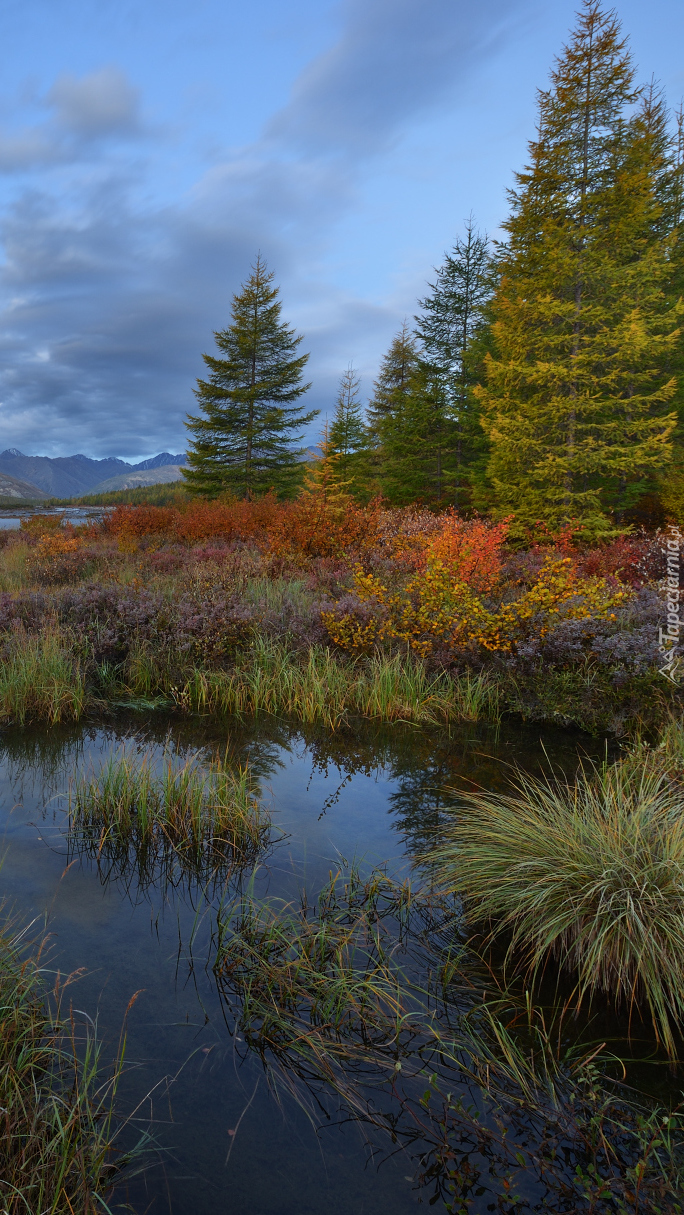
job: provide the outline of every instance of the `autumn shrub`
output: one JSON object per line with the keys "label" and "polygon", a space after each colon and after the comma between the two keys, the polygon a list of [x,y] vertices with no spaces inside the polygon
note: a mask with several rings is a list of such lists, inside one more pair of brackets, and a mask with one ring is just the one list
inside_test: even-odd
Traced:
{"label": "autumn shrub", "polygon": [[268,545],[274,555],[294,558],[305,562],[313,558],[359,558],[370,553],[376,544],[381,511],[378,503],[372,503],[367,507],[360,507],[350,498],[341,509],[330,509],[324,500],[312,494],[283,505],[268,528]]}
{"label": "autumn shrub", "polygon": [[623,583],[636,589],[661,578],[664,574],[665,564],[662,548],[662,542],[658,534],[654,535],[639,534],[621,536],[608,543],[578,552],[575,558],[579,572],[584,576],[614,577]]}
{"label": "autumn shrub", "polygon": [[[360,604],[370,604],[373,610],[362,617],[357,611],[337,607],[322,614],[332,640],[344,649],[355,651],[370,650],[376,643],[391,639],[401,640],[422,656],[430,655],[437,641],[455,651],[475,647],[490,652],[512,653],[530,635],[543,638],[556,623],[563,620],[610,616],[614,607],[628,597],[629,592],[604,579],[579,577],[571,559],[548,556],[534,585],[512,601],[490,606],[465,582],[457,578],[449,567],[439,560],[428,560],[428,567],[398,591],[391,591],[373,574],[365,574],[359,567],[355,574],[355,595]],[[477,579],[479,572],[475,564],[472,571]]]}
{"label": "autumn shrub", "polygon": [[492,591],[501,577],[503,557],[503,548],[508,532],[508,520],[493,525],[481,519],[463,520],[453,510],[441,517],[439,530],[427,538],[424,554],[424,565],[428,569],[438,563],[456,580],[465,584],[480,594],[487,594]]}
{"label": "autumn shrub", "polygon": [[134,506],[118,506],[105,518],[103,526],[105,530],[116,537],[137,538],[148,535],[168,535],[172,533],[177,513],[174,508],[143,505]]}
{"label": "autumn shrub", "polygon": [[49,514],[34,514],[24,517],[20,521],[20,529],[23,533],[39,537],[59,531],[63,530],[64,521],[62,514],[47,515]]}
{"label": "autumn shrub", "polygon": [[202,502],[191,499],[177,515],[174,525],[174,534],[179,541],[191,545],[210,539],[221,537],[226,543],[236,540],[264,545],[270,528],[286,507],[278,502],[274,494],[270,493],[258,499],[246,500],[235,499],[223,502]]}
{"label": "autumn shrub", "polygon": [[81,537],[55,531],[41,535],[36,545],[31,550],[26,561],[26,572],[34,581],[45,585],[63,583],[78,580],[90,563],[97,558],[96,550],[86,547]]}

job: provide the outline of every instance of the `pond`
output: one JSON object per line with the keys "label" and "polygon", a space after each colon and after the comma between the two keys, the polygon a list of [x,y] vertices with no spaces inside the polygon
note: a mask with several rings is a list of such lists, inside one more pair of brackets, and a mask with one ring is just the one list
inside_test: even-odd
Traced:
{"label": "pond", "polygon": [[438,734],[402,725],[379,727],[364,722],[332,734],[272,720],[195,722],[134,716],[108,723],[47,730],[5,730],[0,741],[0,783],[3,832],[3,893],[17,919],[39,931],[46,916],[52,939],[49,967],[62,973],[85,971],[71,989],[74,1006],[96,1017],[108,1051],[116,1043],[130,1000],[138,993],[128,1015],[127,1072],[119,1092],[120,1107],[136,1111],[140,1128],[151,1125],[158,1150],[143,1178],[134,1180],[117,1197],[134,1211],[178,1215],[302,1215],[410,1212],[429,1196],[415,1188],[411,1158],[353,1122],[272,1092],[260,1061],[248,1052],[227,1016],[211,967],[216,905],[223,893],[213,885],[184,880],[169,884],[77,849],[68,840],[65,793],[76,771],[96,768],[122,744],[161,756],[171,750],[180,757],[218,750],[249,764],[273,817],[274,839],[252,878],[254,897],[296,899],[304,888],[312,900],[339,864],[356,860],[363,870],[384,863],[394,875],[407,872],[410,857],[428,843],[452,786],[505,787],[512,766],[573,773],[580,755],[602,756],[603,745],[580,735],[506,724],[498,728],[466,725]]}

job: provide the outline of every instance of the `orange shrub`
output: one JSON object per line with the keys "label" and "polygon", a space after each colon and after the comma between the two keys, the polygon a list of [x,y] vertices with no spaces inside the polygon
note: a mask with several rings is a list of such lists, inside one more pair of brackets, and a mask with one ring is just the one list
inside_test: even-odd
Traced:
{"label": "orange shrub", "polygon": [[118,506],[105,520],[105,529],[119,538],[128,541],[152,535],[166,535],[170,539],[190,545],[212,538],[251,540],[263,543],[268,530],[287,509],[286,505],[278,503],[273,493],[254,501],[241,500],[217,501],[192,500],[182,507]]}
{"label": "orange shrub", "polygon": [[21,530],[35,536],[36,535],[41,536],[49,532],[53,533],[62,529],[62,515],[54,515],[36,514],[21,519],[20,524]]}
{"label": "orange shrub", "polygon": [[519,642],[532,634],[542,638],[563,619],[614,619],[613,609],[628,600],[631,592],[604,579],[579,577],[571,558],[549,555],[534,585],[513,602],[500,604],[493,612],[464,581],[459,581],[441,561],[434,560],[399,592],[393,592],[373,574],[365,574],[359,566],[355,574],[355,590],[362,610],[322,611],[322,619],[332,641],[351,652],[367,650],[387,639],[400,639],[423,657],[428,657],[436,643],[448,645],[454,652],[474,644],[489,652],[515,653]]}
{"label": "orange shrub", "polygon": [[506,519],[498,524],[491,524],[479,519],[468,521],[461,518],[452,510],[444,517],[439,533],[427,538],[424,565],[429,567],[438,562],[454,580],[485,594],[491,591],[499,579],[502,562],[502,548],[507,536],[510,520]]}
{"label": "orange shrub", "polygon": [[174,525],[174,534],[179,541],[191,544],[214,537],[220,537],[228,541],[236,539],[263,543],[269,528],[286,507],[279,503],[272,492],[263,497],[255,500],[214,501],[210,502],[191,500],[185,508],[179,512]]}
{"label": "orange shrub", "polygon": [[147,535],[169,533],[171,532],[178,513],[174,508],[145,505],[135,506],[122,505],[117,507],[106,518],[104,522],[105,529],[117,537],[140,538]]}
{"label": "orange shrub", "polygon": [[372,548],[377,539],[379,517],[381,513],[379,503],[375,502],[366,507],[360,507],[351,499],[340,509],[330,509],[323,499],[314,495],[305,495],[283,506],[268,528],[269,547],[274,556],[297,559],[323,557],[341,557],[353,553],[356,557]]}
{"label": "orange shrub", "polygon": [[28,556],[26,564],[27,572],[38,581],[45,584],[69,581],[79,576],[90,558],[88,553],[84,551],[84,538],[71,534],[64,534],[64,530],[60,528],[60,532],[53,530],[42,535]]}

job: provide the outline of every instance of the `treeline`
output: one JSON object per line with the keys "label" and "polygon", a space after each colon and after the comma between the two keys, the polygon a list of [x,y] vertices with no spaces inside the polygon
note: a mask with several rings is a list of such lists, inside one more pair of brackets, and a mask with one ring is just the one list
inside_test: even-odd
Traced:
{"label": "treeline", "polygon": [[[413,325],[404,324],[383,360],[367,409],[362,406],[359,379],[351,365],[342,377],[331,424],[323,436],[321,461],[307,476],[305,491],[368,500],[379,493],[391,504],[421,503],[515,517],[514,530],[526,530],[541,520],[551,529],[571,525],[594,537],[633,520],[653,521],[684,514],[684,341],[682,337],[684,265],[684,117],[670,112],[657,86],[638,87],[631,57],[616,17],[594,0],[583,0],[575,30],[552,70],[549,88],[539,92],[537,137],[529,146],[529,164],[516,177],[503,242],[491,242],[469,221],[420,301]],[[316,415],[301,405],[307,356],[298,352],[302,338],[282,321],[277,287],[260,258],[234,302],[231,326],[215,335],[220,357],[204,356],[210,375],[197,383],[200,413],[187,420],[192,437],[186,478],[190,491],[211,497],[228,490],[244,497],[275,490],[286,497],[302,490],[301,434]]]}

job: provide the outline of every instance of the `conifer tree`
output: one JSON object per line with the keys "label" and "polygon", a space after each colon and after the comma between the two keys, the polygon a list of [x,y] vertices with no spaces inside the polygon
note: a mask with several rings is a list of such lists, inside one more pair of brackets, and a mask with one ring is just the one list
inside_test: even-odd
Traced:
{"label": "conifer tree", "polygon": [[340,517],[350,501],[351,479],[344,479],[341,468],[341,455],[332,447],[329,429],[326,423],[319,445],[320,457],[306,465],[304,482],[300,495],[300,499],[314,506],[321,512],[331,518]]}
{"label": "conifer tree", "polygon": [[449,404],[443,379],[430,364],[421,360],[412,371],[396,408],[383,416],[377,426],[380,453],[379,484],[383,496],[394,505],[404,505],[419,501],[429,505],[442,506],[454,504],[459,477],[458,444],[459,437],[458,422]]}
{"label": "conifer tree", "polygon": [[642,491],[645,479],[670,459],[675,378],[662,368],[676,347],[678,317],[664,295],[668,272],[667,243],[661,231],[657,156],[645,123],[631,61],[614,14],[603,12],[597,0],[583,0],[577,27],[552,73],[551,88],[539,94],[539,133],[530,147],[531,165],[518,176],[507,230],[510,238],[499,259],[500,280],[492,306],[495,353],[487,358],[487,384],[477,389],[492,450],[489,469],[501,513],[515,512],[519,527],[541,518],[555,525],[574,518],[596,534],[607,527],[606,509],[624,510]]}
{"label": "conifer tree", "polygon": [[248,280],[233,298],[231,326],[214,334],[221,356],[202,355],[211,375],[207,380],[198,379],[197,395],[202,415],[189,415],[186,424],[192,435],[184,476],[192,493],[213,497],[226,490],[245,497],[253,497],[274,488],[286,496],[295,490],[301,478],[301,431],[319,411],[305,412],[297,402],[310,386],[302,383],[303,371],[309,356],[296,354],[302,339],[281,318],[279,291],[264,261],[258,256]]}
{"label": "conifer tree", "polygon": [[380,421],[399,407],[408,393],[411,374],[418,366],[418,354],[415,339],[405,321],[403,326],[393,340],[387,353],[382,360],[379,374],[374,386],[374,393],[368,405],[369,426],[372,434],[376,434]]}
{"label": "conifer tree", "polygon": [[470,488],[476,466],[483,464],[486,453],[485,437],[480,422],[479,403],[472,390],[476,382],[476,367],[472,356],[474,339],[485,323],[486,307],[491,297],[493,280],[488,239],[476,230],[471,216],[466,225],[465,239],[457,239],[453,248],[436,272],[435,282],[430,285],[431,293],[419,302],[421,314],[416,317],[416,334],[422,346],[423,356],[432,374],[441,384],[445,408],[456,423],[456,481],[454,489],[454,505],[464,505],[470,497]]}
{"label": "conifer tree", "polygon": [[349,478],[354,484],[353,494],[363,496],[363,488],[368,476],[369,435],[363,419],[363,413],[359,394],[360,380],[351,363],[341,377],[332,425],[329,430],[329,442],[330,450],[338,455],[337,466],[341,476]]}

